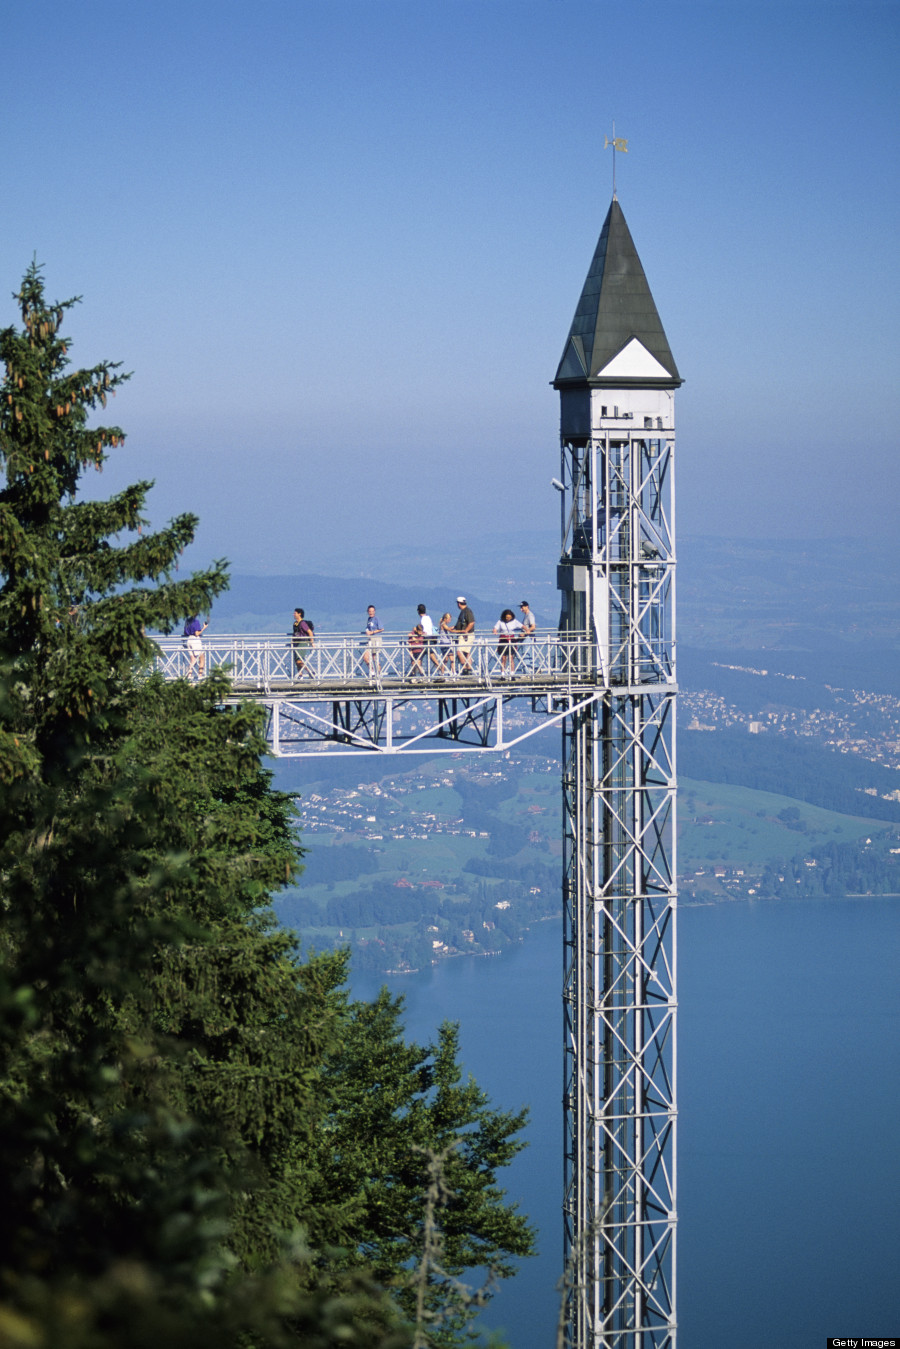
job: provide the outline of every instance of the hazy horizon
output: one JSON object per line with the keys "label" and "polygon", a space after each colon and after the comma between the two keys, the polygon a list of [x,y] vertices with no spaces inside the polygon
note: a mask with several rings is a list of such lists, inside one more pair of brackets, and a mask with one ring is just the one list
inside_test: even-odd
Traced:
{"label": "hazy horizon", "polygon": [[129,434],[91,493],[154,477],[149,513],[156,526],[183,510],[200,515],[196,559],[227,555],[239,571],[271,557],[350,556],[374,541],[479,539],[510,525],[552,529],[557,518],[558,398],[550,386],[612,193],[611,129],[629,145],[617,158],[618,194],[685,384],[677,396],[679,530],[767,537],[891,534],[895,526],[900,173],[897,157],[900,10],[885,0],[754,2],[728,7],[654,1],[616,12],[591,0],[451,0],[447,5],[273,0],[252,11],[232,0],[130,7],[94,0],[79,24],[56,0],[35,0],[5,15],[2,108],[8,192],[0,228],[0,324],[17,321],[11,296],[33,256],[43,265],[50,298],[85,297],[65,323],[79,365],[110,357],[136,373],[106,414]]}

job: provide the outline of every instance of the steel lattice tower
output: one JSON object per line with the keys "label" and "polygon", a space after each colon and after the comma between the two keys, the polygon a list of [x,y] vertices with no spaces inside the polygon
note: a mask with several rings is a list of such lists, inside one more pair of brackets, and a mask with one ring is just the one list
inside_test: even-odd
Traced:
{"label": "steel lattice tower", "polygon": [[[251,697],[267,707],[267,739],[278,757],[341,754],[491,753],[512,749],[545,726],[563,727],[566,1342],[570,1349],[675,1349],[675,1010],[675,938],[674,391],[682,383],[621,209],[613,197],[554,382],[561,395],[561,558],[557,573],[563,606],[559,630],[540,630],[512,679],[497,667],[496,638],[478,636],[471,677],[423,670],[413,682],[404,634],[385,638],[376,671],[362,663],[359,633],[318,637],[301,680],[285,638],[234,635],[206,641],[209,663],[230,669],[236,702]],[[159,667],[168,679],[185,675],[181,639],[159,640]],[[506,712],[527,705],[535,724],[510,728]]]}
{"label": "steel lattice tower", "polygon": [[613,198],[554,382],[561,404],[562,555],[558,571],[563,629],[592,633],[586,656],[601,697],[563,722],[566,1324],[571,1349],[648,1349],[675,1344],[675,1009],[675,881],[674,622],[674,391],[681,381],[620,206]]}

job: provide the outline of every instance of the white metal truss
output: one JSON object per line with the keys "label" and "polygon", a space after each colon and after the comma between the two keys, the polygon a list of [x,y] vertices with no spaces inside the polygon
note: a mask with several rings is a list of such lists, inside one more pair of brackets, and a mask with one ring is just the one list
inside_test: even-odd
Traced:
{"label": "white metal truss", "polygon": [[674,680],[674,521],[672,468],[674,436],[658,433],[652,438],[616,430],[578,444],[564,443],[561,462],[563,490],[563,559],[559,569],[560,587],[569,593],[569,623],[573,630],[587,629],[595,635],[599,652],[598,682],[614,685]]}
{"label": "white metal truss", "polygon": [[324,750],[338,751],[343,755],[372,753],[413,755],[483,751],[509,751],[549,726],[560,724],[568,717],[595,704],[600,694],[590,687],[580,691],[539,694],[490,692],[461,695],[447,694],[437,697],[426,692],[369,699],[333,696],[329,702],[288,698],[263,700],[267,713],[266,737],[276,755],[285,758],[321,757]]}
{"label": "white metal truss", "polygon": [[[518,692],[564,689],[593,681],[593,638],[588,632],[543,630],[500,649],[496,635],[476,635],[467,651],[468,670],[464,669],[461,648],[451,647],[447,653],[435,644],[414,653],[407,634],[385,634],[377,648],[370,648],[365,638],[355,634],[317,635],[313,647],[297,646],[290,636],[231,634],[203,638],[205,669],[220,667],[228,670],[235,692],[246,696],[298,694],[305,701],[362,693],[455,689],[464,693],[475,689],[514,688]],[[183,638],[158,637],[156,667],[169,679],[189,674],[189,655]]]}
{"label": "white metal truss", "polygon": [[618,429],[562,445],[563,553],[559,571],[570,626],[593,631],[599,700],[565,720],[563,732],[564,857],[564,921],[566,1333],[571,1349],[672,1349],[675,1343],[676,1134],[675,1015],[676,1011],[674,675],[674,536],[672,476],[673,436]]}

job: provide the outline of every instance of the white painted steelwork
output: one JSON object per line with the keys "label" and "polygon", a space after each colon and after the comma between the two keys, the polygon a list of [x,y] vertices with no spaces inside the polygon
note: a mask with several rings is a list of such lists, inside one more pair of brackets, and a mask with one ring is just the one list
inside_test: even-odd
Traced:
{"label": "white painted steelwork", "polygon": [[[593,679],[596,663],[592,635],[585,632],[561,632],[543,629],[504,650],[507,666],[503,667],[498,639],[494,634],[476,635],[469,650],[472,674],[462,674],[459,648],[454,647],[446,658],[436,643],[414,656],[406,634],[385,634],[376,650],[357,634],[317,634],[313,648],[295,647],[290,636],[254,635],[203,636],[205,671],[221,666],[229,672],[236,693],[281,693],[302,688],[304,699],[328,698],[337,689],[355,690],[359,688],[393,689],[451,686],[462,690],[513,686],[523,690],[575,687]],[[188,675],[189,656],[183,638],[159,636],[156,667],[169,679]],[[642,661],[648,679],[660,667],[649,648]],[[297,657],[303,662],[302,672],[297,670]]]}
{"label": "white painted steelwork", "polygon": [[443,691],[438,698],[426,690],[357,697],[334,693],[330,699],[305,700],[298,696],[264,699],[267,711],[267,738],[277,756],[287,758],[319,756],[328,751],[350,754],[388,753],[404,755],[494,751],[510,751],[539,732],[590,706],[597,700],[597,692],[590,688],[577,693],[572,689],[544,694],[490,690]]}
{"label": "white painted steelwork", "polygon": [[565,1191],[567,1334],[571,1349],[662,1349],[675,1343],[675,1009],[675,905],[674,612],[673,431],[654,426],[651,430],[610,429],[587,439],[563,438],[561,465],[563,487],[562,552],[559,574],[566,624],[592,629],[599,661],[597,699],[565,720],[563,736],[564,849]]}

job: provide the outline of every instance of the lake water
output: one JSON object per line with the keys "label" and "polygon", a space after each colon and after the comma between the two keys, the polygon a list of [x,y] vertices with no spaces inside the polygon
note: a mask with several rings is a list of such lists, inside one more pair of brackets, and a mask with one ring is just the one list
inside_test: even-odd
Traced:
{"label": "lake water", "polygon": [[[679,1218],[678,1285],[679,1349],[822,1349],[828,1336],[900,1336],[900,900],[859,899],[725,904],[682,909],[679,916]],[[530,1105],[529,1146],[500,1180],[540,1229],[540,1254],[497,1293],[484,1324],[505,1330],[512,1349],[553,1349],[558,1303],[556,1288],[562,1265],[562,1134],[561,923],[540,924],[519,947],[499,957],[447,960],[419,974],[384,980],[406,998],[408,1036],[427,1040],[443,1018],[460,1021],[463,1062],[498,1106]],[[353,982],[356,996],[369,997],[381,981],[362,976]]]}

